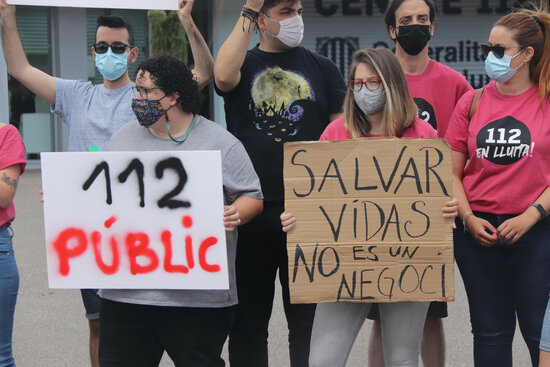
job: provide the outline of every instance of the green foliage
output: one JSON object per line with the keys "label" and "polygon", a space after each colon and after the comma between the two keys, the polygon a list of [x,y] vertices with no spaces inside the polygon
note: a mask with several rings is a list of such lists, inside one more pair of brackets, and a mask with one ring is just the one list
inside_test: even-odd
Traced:
{"label": "green foliage", "polygon": [[150,26],[150,36],[152,56],[157,56],[165,54],[169,54],[181,60],[186,64],[188,63],[188,40],[186,36],[185,31],[179,19],[176,11],[154,10],[148,10],[148,18]]}

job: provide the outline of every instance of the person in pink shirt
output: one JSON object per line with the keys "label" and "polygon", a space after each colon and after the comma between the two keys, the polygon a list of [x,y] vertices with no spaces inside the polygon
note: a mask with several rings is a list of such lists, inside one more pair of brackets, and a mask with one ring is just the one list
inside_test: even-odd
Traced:
{"label": "person in pink shirt", "polygon": [[492,81],[484,88],[474,113],[470,118],[475,92],[471,91],[462,97],[455,109],[445,138],[452,147],[453,192],[459,201],[459,222],[454,234],[455,258],[463,279],[468,298],[474,343],[474,361],[476,366],[512,366],[512,343],[517,321],[530,353],[532,366],[538,366],[540,336],[548,295],[548,285],[550,278],[550,221],[545,215],[550,209],[550,191],[548,187],[550,170],[550,104],[548,99],[550,88],[550,16],[544,9],[534,11],[522,10],[506,15],[496,22],[491,31],[487,43],[481,46],[486,57],[485,69]]}
{"label": "person in pink shirt", "polygon": [[17,129],[12,125],[8,125],[0,122],[0,366],[15,366],[12,350],[12,334],[15,308],[19,285],[19,276],[12,244],[13,231],[10,226],[15,217],[15,211],[13,200],[16,190],[18,181],[25,168],[26,163],[25,159],[26,151],[21,137]]}
{"label": "person in pink shirt", "polygon": [[[353,56],[353,62],[350,68],[348,86],[344,102],[344,117],[332,121],[321,135],[320,140],[344,140],[365,137],[390,137],[437,138],[437,133],[428,123],[417,117],[417,108],[406,85],[406,80],[398,61],[392,52],[383,48],[358,50]],[[336,302],[317,304],[312,333],[309,362],[309,366],[345,367],[349,352],[373,303],[367,303]],[[399,302],[378,304],[385,321],[381,323],[383,338],[384,359],[387,366],[418,366],[421,338],[429,302]],[[283,231],[287,232],[296,226],[296,219],[292,214],[284,212],[281,216]],[[454,199],[447,202],[443,210],[443,217],[454,219],[457,214],[457,201]]]}
{"label": "person in pink shirt", "polygon": [[[388,5],[384,17],[385,26],[391,38],[395,43],[395,54],[405,74],[409,90],[419,110],[419,117],[429,123],[436,130],[439,137],[444,137],[454,108],[459,99],[472,88],[462,74],[430,58],[429,53],[429,42],[436,29],[436,6],[433,0],[392,0]],[[424,367],[445,367],[445,337],[442,319],[448,317],[447,303],[435,301],[430,303],[424,329],[421,350],[421,356]],[[379,314],[374,306],[367,318],[375,320],[372,328],[368,358],[370,367],[383,367]]]}

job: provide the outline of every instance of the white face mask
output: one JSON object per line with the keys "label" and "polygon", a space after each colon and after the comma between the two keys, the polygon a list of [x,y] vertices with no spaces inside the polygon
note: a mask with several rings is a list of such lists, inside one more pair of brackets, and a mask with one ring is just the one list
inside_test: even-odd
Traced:
{"label": "white face mask", "polygon": [[264,14],[265,17],[280,24],[280,29],[277,35],[271,34],[266,28],[266,33],[271,36],[280,40],[284,44],[289,47],[294,48],[298,46],[301,42],[303,38],[304,28],[304,24],[301,15],[298,15],[279,21],[273,19]]}
{"label": "white face mask", "polygon": [[365,115],[371,115],[381,111],[384,107],[386,102],[386,95],[384,90],[381,86],[377,90],[373,91],[368,90],[364,85],[359,92],[354,91],[354,100]]}

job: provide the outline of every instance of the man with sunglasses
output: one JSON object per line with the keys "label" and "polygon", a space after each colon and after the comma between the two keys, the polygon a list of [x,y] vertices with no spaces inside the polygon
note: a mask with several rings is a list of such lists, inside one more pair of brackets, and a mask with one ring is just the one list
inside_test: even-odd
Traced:
{"label": "man with sunglasses", "polygon": [[[272,308],[277,270],[282,287],[284,307],[289,330],[290,366],[295,367],[308,366],[309,347],[315,304],[290,304],[288,282],[288,260],[286,250],[286,236],[281,230],[279,215],[284,211],[283,168],[283,144],[288,141],[317,140],[329,122],[339,116],[346,87],[340,72],[331,61],[300,46],[303,35],[302,4],[301,0],[247,0],[232,32],[219,51],[215,65],[215,84],[218,94],[224,98],[228,130],[241,140],[250,156],[260,180],[265,199],[263,212],[252,221],[239,229],[236,265],[239,303],[229,337],[229,358],[232,367],[247,366],[262,367],[268,365],[268,326]],[[247,51],[255,27],[260,30],[260,44]]]}
{"label": "man with sunglasses", "polygon": [[[454,108],[461,96],[472,89],[463,75],[446,66],[431,59],[428,54],[428,43],[434,33],[436,8],[432,0],[394,0],[389,3],[384,18],[389,35],[395,42],[395,54],[405,74],[410,92],[419,110],[419,117],[430,123],[437,131],[439,137],[444,137]],[[447,317],[447,304],[443,302],[431,302],[425,324],[421,350],[421,355],[424,366],[429,367],[441,367],[445,365],[445,339],[442,318]],[[374,306],[367,318],[375,320],[370,340],[369,355],[369,366],[379,367],[384,365],[382,354],[382,343],[378,309]]]}
{"label": "man with sunglasses", "polygon": [[[81,80],[67,80],[53,77],[30,65],[24,51],[18,32],[14,5],[8,5],[6,0],[0,0],[2,42],[8,73],[37,95],[51,104],[51,112],[57,115],[68,125],[68,151],[88,151],[92,145],[103,149],[113,134],[124,124],[136,118],[130,106],[136,93],[131,89],[134,85],[128,74],[128,65],[136,61],[139,50],[134,44],[134,32],[130,23],[118,16],[101,16],[97,19],[96,36],[92,52],[96,66],[104,78],[104,84],[94,85],[90,82]],[[213,70],[213,59],[205,42],[193,21],[191,12],[194,0],[179,0],[178,15],[187,35],[195,60],[196,67],[192,71],[202,88],[211,81]],[[96,290],[88,289],[81,292],[90,328],[90,358],[93,367],[99,366],[98,358],[99,326],[99,299]]]}

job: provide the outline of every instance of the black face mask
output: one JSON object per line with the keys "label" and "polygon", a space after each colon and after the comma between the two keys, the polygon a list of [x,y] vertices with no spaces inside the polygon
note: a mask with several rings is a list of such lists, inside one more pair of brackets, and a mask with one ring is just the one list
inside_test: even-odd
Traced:
{"label": "black face mask", "polygon": [[406,26],[400,26],[398,29],[398,33],[396,39],[400,46],[404,49],[406,53],[413,56],[418,54],[424,49],[431,37],[430,32],[430,25],[408,25]]}

